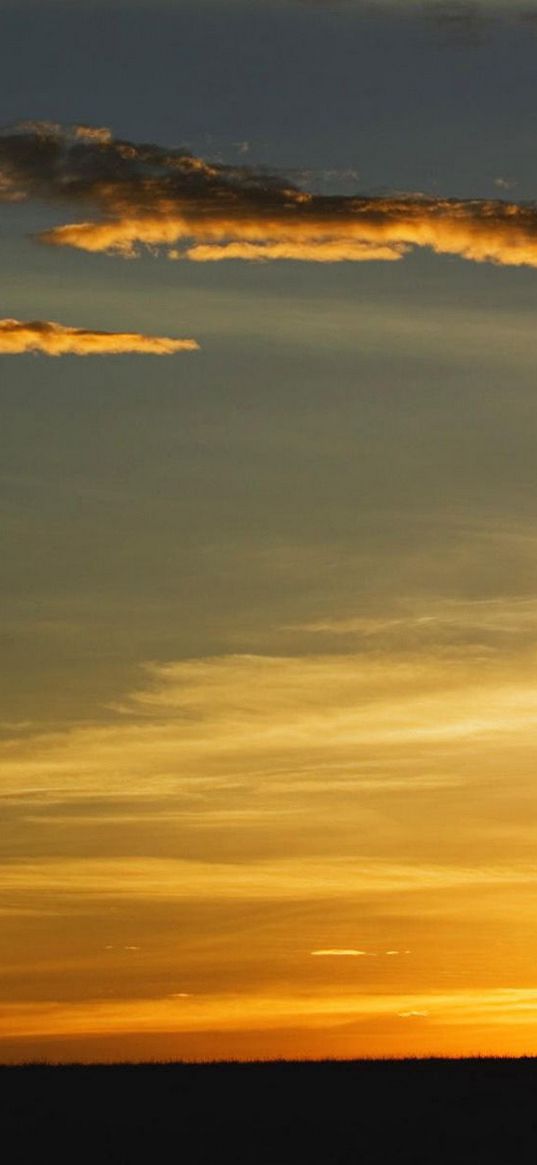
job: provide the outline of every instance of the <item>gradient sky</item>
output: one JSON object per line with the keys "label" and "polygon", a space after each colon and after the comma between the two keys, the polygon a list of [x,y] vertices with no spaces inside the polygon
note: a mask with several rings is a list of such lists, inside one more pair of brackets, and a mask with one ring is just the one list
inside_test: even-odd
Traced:
{"label": "gradient sky", "polygon": [[[0,1060],[537,1053],[537,863],[535,848],[537,725],[537,415],[535,397],[537,276],[536,135],[537,3],[255,0],[0,1],[0,247],[3,291],[0,317],[1,617]],[[61,156],[53,174],[42,159],[51,145]]]}

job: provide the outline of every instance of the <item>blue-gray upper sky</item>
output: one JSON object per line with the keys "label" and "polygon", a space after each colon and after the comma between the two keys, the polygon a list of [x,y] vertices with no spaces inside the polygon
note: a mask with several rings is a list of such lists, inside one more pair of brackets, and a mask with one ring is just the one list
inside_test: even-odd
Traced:
{"label": "blue-gray upper sky", "polygon": [[[386,586],[384,553],[393,550],[390,509],[397,501],[397,534],[412,559],[418,541],[437,536],[422,510],[440,509],[451,531],[461,517],[500,504],[528,509],[523,483],[534,481],[526,412],[533,379],[535,279],[532,269],[483,266],[418,253],[399,264],[171,264],[147,255],[134,262],[41,247],[30,237],[38,228],[73,218],[73,213],[35,203],[4,206],[1,238],[5,317],[56,320],[66,325],[195,337],[203,352],[153,367],[129,357],[103,371],[92,362],[4,361],[2,381],[8,407],[3,432],[13,547],[3,560],[16,617],[8,616],[7,646],[22,663],[21,690],[9,683],[8,702],[23,703],[40,667],[40,647],[29,665],[23,624],[30,610],[41,623],[49,681],[39,698],[58,707],[56,669],[62,707],[100,671],[99,633],[107,639],[106,671],[114,685],[126,661],[222,648],[223,640],[245,647],[269,625],[292,618],[294,603],[350,602],[354,586],[373,593]],[[129,4],[48,3],[1,5],[0,68],[5,126],[27,119],[109,126],[118,137],[189,148],[211,161],[266,166],[320,192],[365,193],[420,192],[435,197],[533,199],[535,188],[535,71],[537,44],[532,22],[500,5],[428,4],[409,6],[256,2]],[[316,580],[313,598],[307,554],[325,554],[329,563],[337,548],[353,566]],[[360,574],[361,528],[375,523],[383,515],[367,575]],[[498,449],[508,427],[516,441],[517,479]],[[288,580],[277,562],[292,546],[294,563]],[[63,633],[54,611],[73,607]],[[138,614],[122,621],[127,593]],[[62,682],[77,660],[67,698]],[[230,584],[222,588],[221,565],[225,559]]]}
{"label": "blue-gray upper sky", "polygon": [[537,27],[527,18],[531,6],[423,2],[415,4],[312,3],[288,0],[169,0],[163,3],[54,3],[25,1],[0,5],[3,122],[29,117],[110,125],[119,136],[169,145],[189,143],[197,149],[231,159],[241,142],[250,142],[252,159],[281,168],[357,169],[361,188],[415,189],[473,197],[491,194],[498,177],[516,181],[520,198],[533,198],[535,180],[534,135],[534,79]]}

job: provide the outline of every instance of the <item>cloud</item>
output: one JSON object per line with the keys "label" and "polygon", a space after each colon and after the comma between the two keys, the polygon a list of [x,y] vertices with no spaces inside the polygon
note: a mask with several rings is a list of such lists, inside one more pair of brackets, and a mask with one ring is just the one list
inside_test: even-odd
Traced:
{"label": "cloud", "polygon": [[[498,892],[512,905],[534,891],[536,873],[530,808],[534,782],[536,708],[535,653],[477,664],[470,658],[347,655],[288,658],[237,656],[181,661],[147,670],[144,686],[123,701],[123,710],[102,724],[75,725],[62,731],[25,733],[2,743],[0,794],[6,823],[5,858],[0,868],[0,906],[15,912],[99,908],[104,904],[136,902],[147,912],[159,903],[325,903],[316,931],[293,935],[293,947],[317,958],[358,958],[369,952],[385,952],[387,941],[419,947],[414,935],[367,936],[367,948],[339,947],[338,936],[357,934],[354,915],[328,934],[324,924],[335,904],[407,903],[409,895],[454,908],[460,893],[470,893],[471,911]],[[133,930],[119,939],[103,935],[103,942],[149,944],[132,922]],[[367,962],[389,968],[394,959],[378,958]],[[396,790],[393,804],[386,795],[387,788]],[[311,946],[323,935],[328,946]]]}
{"label": "cloud", "polygon": [[76,138],[80,140],[102,144],[108,144],[114,139],[110,129],[103,127],[95,127],[83,125],[74,126],[74,133]]}
{"label": "cloud", "polygon": [[382,197],[314,194],[268,172],[241,165],[234,166],[208,162],[183,149],[170,149],[113,139],[108,130],[76,126],[68,131],[49,124],[26,123],[22,128],[0,135],[0,194],[6,201],[33,199],[83,212],[83,219],[46,229],[39,237],[47,245],[132,257],[142,247],[161,249],[172,258],[200,262],[225,260],[295,260],[321,262],[399,261],[417,246],[478,262],[537,267],[537,205],[493,200],[465,200],[417,195]]}
{"label": "cloud", "polygon": [[[411,893],[438,907],[441,896],[452,901],[456,891],[469,892],[511,891],[512,900],[535,887],[536,869],[535,861],[493,865],[463,865],[390,860],[374,857],[356,859],[334,855],[320,859],[302,856],[285,859],[250,858],[249,862],[220,861],[210,853],[204,860],[150,857],[90,858],[32,858],[0,861],[2,901],[14,911],[29,904],[45,916],[52,900],[60,911],[77,903],[79,908],[134,904],[149,908],[168,903],[280,903],[324,904],[326,911],[339,903],[362,901],[371,906],[376,898],[380,903],[389,896],[394,909]],[[332,949],[310,952],[311,957],[377,957],[373,952]]]}
{"label": "cloud", "polygon": [[401,18],[409,17],[425,21],[434,27],[442,41],[465,45],[481,44],[483,29],[494,15],[501,14],[503,8],[510,17],[509,0],[485,0],[485,4],[477,0],[406,0],[405,6],[398,4],[396,0],[329,0],[298,0],[309,7],[339,8],[343,9],[346,4],[360,13],[370,16],[375,12]]}
{"label": "cloud", "polygon": [[369,953],[363,950],[349,948],[349,949],[342,948],[342,949],[335,948],[333,949],[324,949],[314,950],[309,953],[313,956],[324,957],[356,957],[365,956]]}
{"label": "cloud", "polygon": [[[238,808],[265,814],[274,809],[281,813],[286,794],[303,814],[304,790],[325,792],[331,804],[338,783],[352,790],[393,787],[411,790],[436,788],[445,778],[456,784],[497,757],[502,740],[507,753],[526,742],[531,759],[535,744],[535,651],[531,643],[527,650],[485,658],[472,652],[358,653],[282,657],[234,655],[180,661],[145,667],[140,687],[123,698],[109,722],[97,726],[79,725],[60,733],[20,732],[4,745],[0,790],[4,796],[42,796],[54,804],[74,797],[77,814],[85,807],[94,818],[107,810],[123,818],[125,792],[144,815],[152,811],[147,799],[186,794],[193,813],[199,816],[198,796],[205,816],[226,826]],[[445,749],[456,748],[452,765]],[[222,804],[215,798],[221,788]]]}
{"label": "cloud", "polygon": [[441,599],[434,602],[422,600],[418,607],[399,605],[390,614],[377,615],[368,613],[340,618],[326,617],[290,627],[291,631],[317,636],[357,638],[367,645],[382,642],[414,643],[428,641],[468,644],[472,641],[494,645],[505,644],[509,641],[523,640],[537,632],[537,599],[533,597],[505,596],[499,599]]}
{"label": "cloud", "polygon": [[422,11],[424,16],[433,23],[440,40],[449,44],[457,44],[463,47],[472,47],[482,44],[489,27],[492,11],[489,5],[488,11],[476,0],[434,0],[423,4]]}
{"label": "cloud", "polygon": [[199,346],[195,340],[148,336],[137,333],[115,333],[70,327],[49,321],[37,321],[23,322],[12,319],[0,320],[0,355],[14,355],[32,352],[40,352],[49,356],[76,355],[80,356],[136,353],[162,356],[182,351],[198,350]]}
{"label": "cloud", "polygon": [[[534,1027],[537,993],[534,987],[500,988],[455,988],[448,992],[399,993],[335,991],[330,987],[314,991],[273,990],[258,988],[232,994],[215,991],[200,998],[193,996],[182,1005],[180,1031],[225,1031],[250,1028],[258,1031],[293,1023],[305,1028],[325,1028],[327,1023],[344,1025],[362,1020],[426,1018],[433,1010],[436,1024],[464,1028],[490,1024],[512,1027],[521,1025],[527,1031]],[[34,1000],[0,1002],[0,1033],[10,1038],[44,1035],[107,1034],[129,1032],[177,1031],[177,1005],[172,995],[156,997],[125,997],[112,1000],[90,998],[54,1002]]]}

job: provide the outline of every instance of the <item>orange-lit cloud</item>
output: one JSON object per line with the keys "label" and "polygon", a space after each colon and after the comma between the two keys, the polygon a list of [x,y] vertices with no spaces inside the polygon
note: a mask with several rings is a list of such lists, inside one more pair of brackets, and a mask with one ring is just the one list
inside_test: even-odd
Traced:
{"label": "orange-lit cloud", "polygon": [[32,352],[38,352],[55,357],[66,355],[109,355],[135,353],[157,355],[168,355],[181,351],[196,350],[199,346],[195,340],[148,336],[136,333],[114,333],[71,327],[48,321],[37,321],[23,322],[12,319],[0,320],[0,355],[14,355]]}
{"label": "orange-lit cloud", "polygon": [[363,950],[351,948],[335,948],[333,949],[324,949],[314,950],[310,952],[311,955],[317,957],[356,957],[365,956],[369,953]]}
{"label": "orange-lit cloud", "polygon": [[195,203],[178,213],[170,205],[145,214],[122,212],[104,222],[82,222],[55,228],[40,235],[43,241],[54,246],[68,246],[90,252],[106,252],[132,256],[138,246],[171,248],[171,258],[197,261],[282,259],[321,262],[398,260],[415,247],[426,247],[439,254],[449,254],[477,262],[537,267],[537,208],[491,201],[479,202],[417,198],[360,199],[313,196],[308,200],[294,200],[275,211],[259,213],[257,217],[238,205],[222,215],[217,202],[210,208],[196,208]]}
{"label": "orange-lit cloud", "polygon": [[295,260],[321,262],[398,261],[416,246],[478,262],[537,267],[537,205],[511,202],[426,197],[419,195],[385,197],[333,196],[309,193],[282,178],[247,167],[208,163],[185,150],[172,150],[113,139],[108,129],[77,126],[66,132],[54,126],[26,123],[20,130],[0,136],[0,196],[9,199],[35,198],[83,211],[83,219],[41,232],[40,239],[49,245],[74,247],[82,251],[133,256],[141,246],[164,249],[171,258],[202,262],[224,260]]}
{"label": "orange-lit cloud", "polygon": [[97,127],[82,125],[76,125],[74,129],[75,136],[80,140],[102,144],[106,144],[112,141],[113,136],[110,130],[105,127]]}

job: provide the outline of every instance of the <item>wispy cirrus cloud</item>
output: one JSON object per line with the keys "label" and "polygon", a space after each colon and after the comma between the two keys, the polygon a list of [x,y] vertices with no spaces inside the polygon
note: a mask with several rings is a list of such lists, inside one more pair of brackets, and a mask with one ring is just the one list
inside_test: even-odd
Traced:
{"label": "wispy cirrus cloud", "polygon": [[290,627],[293,632],[324,636],[357,637],[363,641],[388,640],[401,643],[406,640],[443,642],[448,635],[451,643],[488,642],[496,647],[501,644],[527,641],[537,628],[537,601],[534,597],[506,596],[501,598],[483,599],[445,599],[427,603],[422,601],[417,608],[403,603],[390,614],[380,616],[369,613],[340,618],[327,617]]}
{"label": "wispy cirrus cloud", "polygon": [[332,806],[338,786],[361,796],[372,789],[384,796],[387,787],[414,794],[469,783],[502,765],[502,748],[509,756],[516,740],[520,779],[534,763],[535,719],[535,652],[483,659],[469,652],[456,653],[319,655],[315,657],[228,656],[155,665],[144,670],[144,685],[124,699],[111,723],[93,727],[82,725],[58,734],[14,732],[3,748],[0,795],[18,799],[22,812],[31,812],[23,797],[61,813],[74,803],[70,823],[86,815],[94,825],[108,815],[128,825],[127,817],[154,821],[159,813],[225,830],[238,820],[246,830],[266,819],[272,832],[275,818],[297,810],[304,825],[304,790],[309,794],[313,817],[326,837],[327,825],[314,796]]}
{"label": "wispy cirrus cloud", "polygon": [[[324,1026],[329,1018],[335,1023],[347,1024],[368,1018],[423,1019],[433,1016],[436,1022],[446,1027],[463,1028],[486,1022],[507,1026],[530,1025],[534,1029],[537,990],[533,986],[509,988],[455,988],[451,990],[406,993],[366,992],[347,989],[336,993],[326,987],[298,994],[289,987],[286,992],[270,993],[261,987],[235,996],[215,993],[177,1004],[174,996],[118,999],[110,1000],[92,998],[61,1003],[38,1000],[0,1006],[0,1030],[8,1030],[10,1037],[49,1034],[70,1036],[91,1031],[96,1034],[126,1031],[167,1031],[173,1023],[174,1030],[187,1031],[242,1028],[250,1024],[260,1031],[277,1023],[296,1022],[310,1026]],[[177,1006],[182,1007],[178,1026]]]}
{"label": "wispy cirrus cloud", "polygon": [[110,355],[134,353],[156,355],[169,355],[182,351],[196,350],[200,347],[194,339],[175,339],[132,333],[108,332],[72,327],[49,321],[33,321],[25,322],[12,319],[0,320],[0,355],[15,355],[38,352],[53,357],[68,355],[86,356],[91,355]]}
{"label": "wispy cirrus cloud", "polygon": [[205,262],[224,260],[293,260],[323,262],[399,261],[416,247],[477,262],[537,267],[537,205],[495,200],[465,200],[417,195],[380,197],[314,194],[264,170],[206,162],[185,149],[171,149],[113,139],[106,129],[78,126],[66,131],[54,125],[29,123],[0,137],[0,196],[9,201],[35,199],[83,211],[84,218],[45,230],[38,238],[47,245],[132,257],[142,247],[162,250],[172,259]]}

